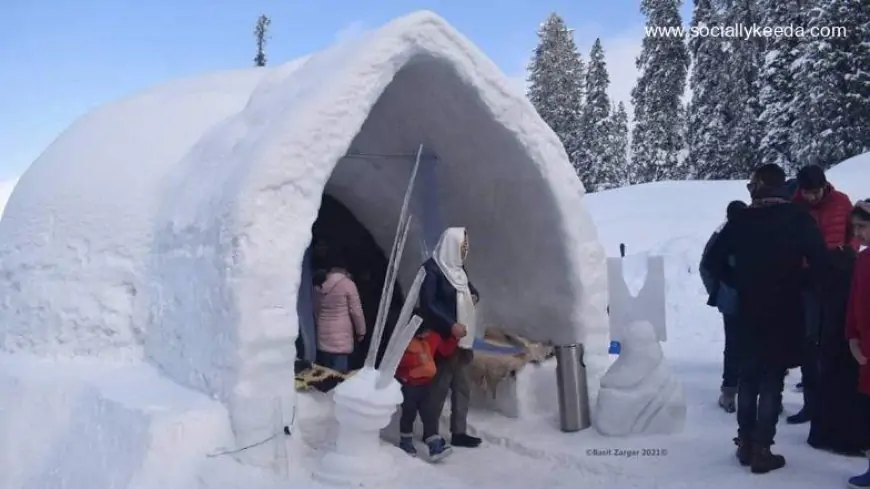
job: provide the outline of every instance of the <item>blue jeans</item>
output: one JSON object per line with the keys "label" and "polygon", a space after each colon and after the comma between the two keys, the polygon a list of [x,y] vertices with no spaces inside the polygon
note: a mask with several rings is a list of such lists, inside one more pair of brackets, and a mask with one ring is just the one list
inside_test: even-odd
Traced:
{"label": "blue jeans", "polygon": [[342,373],[347,373],[349,370],[349,354],[343,354],[331,353],[318,350],[317,353],[317,363],[320,365]]}
{"label": "blue jeans", "polygon": [[740,372],[738,385],[737,404],[738,437],[767,448],[773,444],[782,401],[782,396],[784,384],[784,369],[770,366],[761,360],[757,354],[741,358]]}

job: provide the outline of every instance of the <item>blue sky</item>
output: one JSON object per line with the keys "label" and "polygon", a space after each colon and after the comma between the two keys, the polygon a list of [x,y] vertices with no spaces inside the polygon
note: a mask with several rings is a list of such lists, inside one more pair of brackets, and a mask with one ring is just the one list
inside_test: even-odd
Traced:
{"label": "blue sky", "polygon": [[585,57],[595,37],[601,37],[611,65],[612,96],[625,99],[636,76],[633,63],[643,32],[638,0],[428,0],[320,0],[310,1],[262,0],[3,0],[0,4],[0,182],[17,178],[55,137],[89,109],[169,79],[220,69],[250,66],[255,49],[251,28],[261,12],[272,17],[271,38],[266,52],[272,65],[321,49],[340,37],[378,26],[402,14],[423,9],[434,10],[481,47],[509,75],[521,78],[536,40],[536,27],[552,10],[560,13],[575,30],[579,46]]}

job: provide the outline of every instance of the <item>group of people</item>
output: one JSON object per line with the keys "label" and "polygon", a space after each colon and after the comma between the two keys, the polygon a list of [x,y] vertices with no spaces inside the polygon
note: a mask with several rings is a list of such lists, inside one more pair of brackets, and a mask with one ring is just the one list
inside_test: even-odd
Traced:
{"label": "group of people", "polygon": [[[860,201],[853,206],[849,198],[830,184],[820,166],[808,166],[798,171],[795,190],[790,189],[783,169],[774,163],[758,167],[747,186],[752,201],[748,205],[738,200],[727,205],[726,222],[714,232],[704,251],[700,269],[709,297],[708,304],[718,308],[724,318],[725,340],[722,382],[719,404],[726,412],[737,412],[736,459],[754,473],[765,473],[784,467],[785,457],[771,452],[782,407],[782,394],[788,369],[801,367],[804,404],[800,411],[786,419],[790,424],[812,423],[808,441],[813,447],[844,453],[870,455],[870,310],[870,252],[859,247],[870,245],[870,200]],[[870,467],[866,472],[849,480],[852,488],[870,488]]]}
{"label": "group of people", "polygon": [[[414,440],[414,425],[419,414],[423,429],[423,440],[427,448],[430,462],[440,460],[452,452],[452,447],[478,447],[482,439],[467,434],[467,419],[471,390],[468,370],[473,358],[473,346],[477,321],[475,312],[479,297],[478,291],[469,281],[465,267],[469,244],[466,228],[454,227],[444,231],[431,256],[423,265],[426,276],[421,288],[416,313],[423,321],[400,361],[395,375],[402,387],[403,399],[400,421],[400,448],[410,455],[417,456]],[[350,355],[360,346],[366,333],[366,323],[358,290],[347,270],[339,266],[333,266],[326,270],[317,270],[313,277],[314,293],[313,297],[317,343],[317,363],[343,373],[348,372]],[[450,442],[439,434],[440,417],[449,394],[451,399]]]}

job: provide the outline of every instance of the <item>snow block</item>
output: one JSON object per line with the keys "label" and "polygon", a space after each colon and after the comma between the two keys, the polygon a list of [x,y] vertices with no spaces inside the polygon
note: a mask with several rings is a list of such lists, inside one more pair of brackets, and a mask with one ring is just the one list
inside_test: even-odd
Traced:
{"label": "snow block", "polygon": [[155,487],[181,489],[195,487],[199,467],[208,452],[232,441],[227,412],[219,403],[159,378],[155,372],[144,366],[130,366],[108,370],[105,366],[61,365],[52,367],[40,362],[22,362],[0,360],[0,434],[0,487],[31,489],[74,488],[103,489],[150,489]]}

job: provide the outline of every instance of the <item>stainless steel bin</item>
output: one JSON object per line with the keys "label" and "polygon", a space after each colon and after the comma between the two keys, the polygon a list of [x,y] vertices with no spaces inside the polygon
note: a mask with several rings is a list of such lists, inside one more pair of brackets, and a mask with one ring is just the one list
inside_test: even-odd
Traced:
{"label": "stainless steel bin", "polygon": [[589,400],[586,370],[583,357],[584,349],[582,344],[575,344],[555,347],[555,354],[557,362],[557,382],[560,418],[560,428],[566,432],[574,432],[591,427]]}

